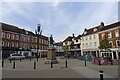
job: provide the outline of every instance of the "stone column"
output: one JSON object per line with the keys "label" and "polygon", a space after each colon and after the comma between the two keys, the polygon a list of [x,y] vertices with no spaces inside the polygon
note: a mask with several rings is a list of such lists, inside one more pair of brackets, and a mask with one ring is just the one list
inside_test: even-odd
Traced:
{"label": "stone column", "polygon": [[54,64],[58,63],[58,62],[56,58],[55,52],[55,48],[48,48],[47,61],[44,63],[49,64],[52,62]]}

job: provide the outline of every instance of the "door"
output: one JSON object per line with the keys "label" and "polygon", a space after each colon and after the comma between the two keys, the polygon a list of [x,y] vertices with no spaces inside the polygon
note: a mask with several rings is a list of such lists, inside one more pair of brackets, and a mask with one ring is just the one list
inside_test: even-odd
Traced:
{"label": "door", "polygon": [[116,52],[113,52],[113,55],[114,59],[117,59],[116,54]]}

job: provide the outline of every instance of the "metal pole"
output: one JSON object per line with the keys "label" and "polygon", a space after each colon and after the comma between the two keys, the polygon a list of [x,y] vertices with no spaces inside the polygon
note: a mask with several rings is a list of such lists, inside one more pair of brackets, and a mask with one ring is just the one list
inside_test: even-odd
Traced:
{"label": "metal pole", "polygon": [[100,73],[100,80],[103,80],[103,71],[99,71]]}
{"label": "metal pole", "polygon": [[13,63],[13,69],[15,69],[15,60]]}
{"label": "metal pole", "polygon": [[68,65],[67,64],[67,58],[66,60],[65,65],[66,69]]}
{"label": "metal pole", "polygon": [[101,66],[101,62],[99,57],[99,66]]}
{"label": "metal pole", "polygon": [[30,60],[31,62],[31,58],[30,56]]}
{"label": "metal pole", "polygon": [[113,65],[113,62],[111,58],[110,62],[111,60],[111,65]]}
{"label": "metal pole", "polygon": [[10,58],[10,62],[11,64],[11,60]]}
{"label": "metal pole", "polygon": [[85,67],[86,65],[86,58],[85,60]]}
{"label": "metal pole", "polygon": [[34,60],[34,69],[36,69],[36,62]]}
{"label": "metal pole", "polygon": [[53,62],[51,60],[51,68],[53,68]]}
{"label": "metal pole", "polygon": [[4,67],[4,60],[2,60],[2,67]]}
{"label": "metal pole", "polygon": [[21,59],[20,57],[20,61],[21,63]]}

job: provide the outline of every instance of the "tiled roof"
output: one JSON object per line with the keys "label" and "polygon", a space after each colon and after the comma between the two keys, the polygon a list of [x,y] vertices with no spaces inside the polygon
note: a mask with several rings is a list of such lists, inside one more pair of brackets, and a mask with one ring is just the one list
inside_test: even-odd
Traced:
{"label": "tiled roof", "polygon": [[72,38],[74,37],[69,36],[62,42],[71,41],[72,41]]}
{"label": "tiled roof", "polygon": [[79,36],[75,37],[75,40],[80,39],[80,37],[83,35],[77,35]]}
{"label": "tiled roof", "polygon": [[108,25],[106,25],[105,27],[103,22],[100,23],[102,24],[95,27],[88,29],[85,28],[84,31],[85,32],[81,35],[84,36],[92,34],[105,30],[109,29],[120,26],[120,22],[118,22]]}
{"label": "tiled roof", "polygon": [[99,31],[100,31],[101,27],[101,25],[88,29],[85,29],[83,34],[81,35],[84,36],[96,33]]}
{"label": "tiled roof", "polygon": [[100,29],[100,31],[101,31],[113,28],[120,26],[120,22],[118,22],[108,25],[105,26]]}
{"label": "tiled roof", "polygon": [[[24,29],[19,28],[16,26],[11,25],[0,22],[2,25],[2,30],[9,31],[17,33],[22,34],[33,36],[34,36],[38,37],[32,32]],[[41,35],[42,38],[48,38],[48,37]]]}

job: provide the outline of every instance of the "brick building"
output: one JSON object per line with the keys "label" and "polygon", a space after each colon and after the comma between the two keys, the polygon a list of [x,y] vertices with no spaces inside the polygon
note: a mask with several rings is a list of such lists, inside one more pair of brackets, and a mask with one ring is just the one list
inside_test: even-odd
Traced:
{"label": "brick building", "polygon": [[2,43],[1,41],[2,45],[2,56],[3,58],[7,58],[10,54],[15,53],[21,54],[26,56],[27,57],[32,56],[36,56],[37,52],[37,50],[39,51],[39,56],[40,55],[45,55],[47,54],[48,42],[48,37],[46,37],[42,35],[40,36],[39,41],[39,50],[37,49],[37,44],[38,46],[37,37],[33,32],[27,30],[21,29],[15,26],[3,23],[0,23],[2,25],[2,29],[1,34],[0,34],[2,38]]}
{"label": "brick building", "polygon": [[114,59],[118,59],[118,56],[120,56],[120,49],[119,51],[120,45],[120,22],[117,22],[109,25],[103,26],[102,27],[99,33],[99,38],[101,41],[104,37],[105,36],[106,36],[108,41],[110,42],[108,43],[112,46],[110,48],[111,52],[106,52],[108,53],[103,52],[102,51],[101,56],[111,56],[113,60]]}

